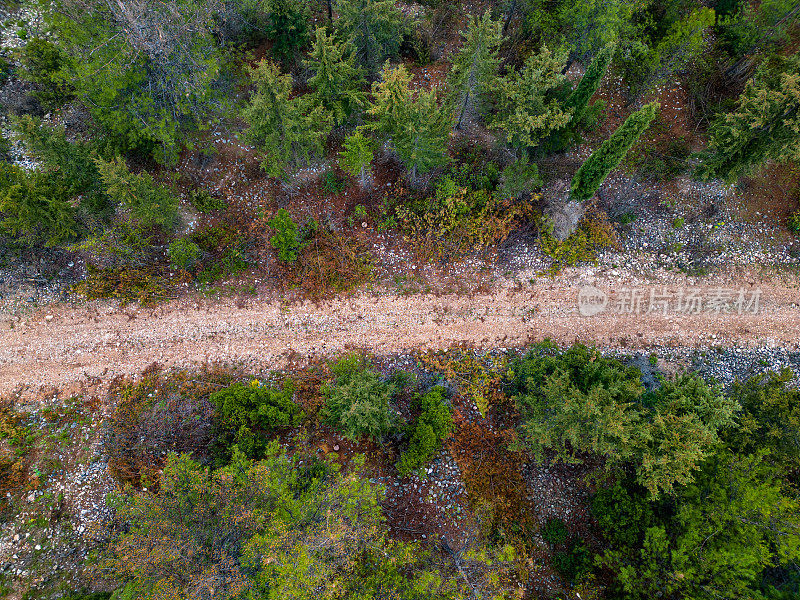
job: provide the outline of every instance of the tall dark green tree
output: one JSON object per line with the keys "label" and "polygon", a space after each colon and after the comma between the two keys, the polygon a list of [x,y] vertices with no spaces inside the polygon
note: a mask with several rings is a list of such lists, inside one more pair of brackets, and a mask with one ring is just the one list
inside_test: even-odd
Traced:
{"label": "tall dark green tree", "polygon": [[332,127],[332,118],[317,102],[313,95],[309,94],[292,97],[293,80],[291,75],[281,73],[276,64],[263,60],[249,73],[256,87],[247,106],[242,110],[242,116],[249,126],[245,137],[262,152],[262,166],[271,177],[286,178],[291,170],[308,164],[323,153],[325,141]]}
{"label": "tall dark green tree", "polygon": [[758,168],[769,161],[781,163],[800,159],[800,53],[787,57],[774,57],[761,66],[753,79],[746,86],[733,110],[717,117],[712,124],[708,149],[701,155],[702,163],[696,172],[703,179],[719,178],[732,183],[740,177],[751,174]]}
{"label": "tall dark green tree", "polygon": [[365,96],[361,89],[365,84],[362,70],[355,66],[351,45],[337,41],[332,35],[327,35],[324,28],[316,28],[313,46],[305,63],[312,75],[307,84],[313,89],[318,102],[332,115],[337,124],[343,123],[354,110],[364,105]]}
{"label": "tall dark green tree", "polygon": [[571,194],[574,199],[581,201],[586,201],[592,198],[610,172],[618,166],[630,148],[640,137],[656,116],[659,106],[658,102],[652,102],[628,117],[625,121],[581,166],[576,173],[572,181]]}
{"label": "tall dark green tree", "polygon": [[490,94],[495,86],[500,62],[498,52],[502,39],[500,22],[491,20],[490,12],[486,11],[480,19],[470,16],[467,28],[461,32],[464,42],[458,54],[454,57],[452,67],[448,75],[448,85],[450,97],[456,116],[455,128],[459,128],[467,111],[479,111],[486,103]]}
{"label": "tall dark green tree", "polygon": [[369,75],[375,74],[387,59],[396,56],[399,50],[402,36],[403,17],[392,0],[343,0],[336,5],[340,17],[335,23],[340,36],[349,41],[355,48],[356,59],[366,70]]}

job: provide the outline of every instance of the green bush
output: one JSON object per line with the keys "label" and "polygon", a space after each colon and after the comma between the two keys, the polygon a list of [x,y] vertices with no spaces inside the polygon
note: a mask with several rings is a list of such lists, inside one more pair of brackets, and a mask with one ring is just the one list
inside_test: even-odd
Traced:
{"label": "green bush", "polygon": [[268,225],[275,230],[275,234],[270,239],[271,245],[278,253],[279,260],[289,263],[295,262],[302,247],[302,243],[299,231],[297,226],[292,219],[290,214],[284,209],[279,209],[274,217],[268,221]]}
{"label": "green bush", "polygon": [[340,360],[330,366],[335,379],[323,387],[325,403],[320,413],[323,421],[342,432],[347,438],[355,441],[365,436],[378,440],[395,428],[397,424],[397,415],[389,404],[395,390],[394,386],[382,380],[379,375],[370,370],[364,360],[356,356],[351,356]]}
{"label": "green bush", "polygon": [[571,582],[576,580],[589,573],[592,567],[592,554],[582,539],[572,544],[566,551],[556,552],[553,557],[553,563],[556,569]]}
{"label": "green bush", "polygon": [[646,490],[632,482],[627,482],[624,486],[621,481],[616,481],[613,486],[599,489],[591,501],[591,511],[598,524],[599,528],[606,539],[617,547],[628,548],[638,547],[642,542],[645,530],[653,524],[654,516],[651,506],[646,497]]}
{"label": "green bush", "polygon": [[71,96],[71,89],[62,71],[65,64],[65,58],[59,48],[47,40],[40,38],[32,38],[24,47],[21,54],[22,74],[24,78],[37,84],[38,88],[34,95],[46,106],[55,107],[64,103]]}
{"label": "green bush", "polygon": [[177,269],[187,270],[195,264],[201,253],[200,248],[193,242],[185,238],[181,238],[170,243],[167,251],[167,255],[172,266]]}
{"label": "green bush", "polygon": [[539,174],[537,165],[533,163],[529,163],[527,157],[516,161],[505,168],[502,173],[501,180],[500,192],[503,197],[513,201],[527,194],[531,194],[542,187],[543,181]]}
{"label": "green bush", "polygon": [[789,217],[788,222],[788,226],[790,230],[796,235],[800,235],[800,210],[797,210]]}
{"label": "green bush", "polygon": [[216,211],[223,210],[227,207],[226,202],[221,198],[214,196],[206,190],[198,189],[194,189],[189,192],[189,201],[191,205],[201,213],[206,214]]}
{"label": "green bush", "polygon": [[6,58],[0,55],[0,85],[3,85],[10,77],[13,71],[13,64]]}
{"label": "green bush", "polygon": [[214,393],[209,398],[215,406],[215,437],[213,453],[218,464],[226,464],[230,459],[234,444],[247,458],[262,459],[269,443],[269,434],[279,429],[299,425],[304,415],[300,408],[293,400],[294,386],[288,379],[280,390],[262,384],[255,380],[248,383],[236,383],[227,388]]}
{"label": "green bush", "polygon": [[566,543],[568,535],[567,527],[562,519],[555,517],[551,517],[546,523],[541,532],[542,538],[552,547],[557,547]]}
{"label": "green bush", "polygon": [[410,440],[408,448],[402,454],[397,466],[399,472],[404,475],[425,465],[439,448],[442,442],[449,434],[452,428],[452,417],[450,408],[443,401],[444,389],[438,386],[419,399],[415,403],[421,411],[417,420],[410,432]]}

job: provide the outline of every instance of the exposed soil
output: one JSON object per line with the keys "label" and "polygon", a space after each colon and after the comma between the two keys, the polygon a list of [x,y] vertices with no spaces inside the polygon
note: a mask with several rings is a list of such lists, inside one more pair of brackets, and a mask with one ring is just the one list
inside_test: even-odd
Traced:
{"label": "exposed soil", "polygon": [[[359,347],[377,355],[463,346],[479,348],[513,348],[546,338],[568,345],[579,340],[605,348],[646,349],[650,348],[775,347],[791,350],[800,347],[800,291],[795,283],[739,274],[735,279],[694,280],[670,275],[639,283],[608,274],[574,269],[556,280],[538,279],[524,283],[507,282],[485,293],[466,295],[398,295],[366,293],[313,304],[308,302],[287,303],[279,299],[225,300],[185,299],[151,309],[101,302],[78,305],[54,304],[27,315],[7,316],[0,323],[0,394],[20,389],[30,395],[100,378],[106,381],[118,374],[135,375],[155,361],[169,367],[185,367],[210,362],[237,362],[256,370],[273,370],[312,356],[332,355]],[[640,288],[645,299],[652,292],[662,294],[664,285],[673,296],[683,286],[709,298],[720,288],[744,290],[750,300],[755,289],[761,290],[758,312],[735,310],[689,314],[661,310],[639,314],[622,314],[612,304],[625,288]],[[581,316],[577,301],[581,287],[590,283],[610,294],[609,308],[598,316]]]}

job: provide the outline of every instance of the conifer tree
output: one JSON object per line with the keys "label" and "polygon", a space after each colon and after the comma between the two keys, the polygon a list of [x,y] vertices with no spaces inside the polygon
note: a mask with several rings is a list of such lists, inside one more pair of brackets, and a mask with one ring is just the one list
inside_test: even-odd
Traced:
{"label": "conifer tree", "polygon": [[566,78],[562,73],[566,60],[566,53],[553,53],[545,46],[540,53],[529,56],[521,71],[510,71],[507,76],[499,80],[497,116],[490,126],[503,131],[508,142],[513,146],[520,148],[533,148],[547,135],[569,123],[572,114],[558,102],[558,97],[566,83]]}
{"label": "conifer tree", "polygon": [[451,125],[448,108],[439,104],[438,95],[434,89],[427,91],[420,91],[403,116],[400,127],[394,133],[392,139],[394,146],[405,165],[410,171],[413,179],[419,172],[423,173],[448,162],[447,147]]}
{"label": "conifer tree", "polygon": [[621,162],[629,149],[639,138],[655,117],[659,106],[658,102],[653,102],[629,116],[626,120],[581,166],[576,173],[572,181],[571,193],[573,198],[580,201],[587,201],[592,197],[610,172]]}
{"label": "conifer tree", "polygon": [[242,116],[249,126],[245,137],[263,153],[262,166],[271,177],[286,178],[290,169],[309,164],[314,157],[323,153],[325,140],[332,127],[332,119],[315,100],[311,94],[290,98],[293,82],[291,75],[282,75],[278,67],[269,61],[262,60],[251,72],[251,79],[257,85],[249,103],[242,111]]}
{"label": "conifer tree", "polygon": [[338,4],[339,19],[335,22],[341,38],[350,40],[354,46],[356,59],[370,75],[374,74],[385,61],[398,53],[401,41],[402,15],[392,0],[341,0]]}
{"label": "conifer tree", "polygon": [[374,155],[371,142],[361,131],[357,132],[347,137],[344,143],[344,147],[339,156],[339,161],[342,168],[351,175],[358,176],[362,186],[366,185],[370,164]]}
{"label": "conifer tree", "polygon": [[364,102],[364,95],[361,89],[365,83],[361,69],[355,66],[350,45],[339,42],[331,35],[327,35],[324,28],[318,27],[315,33],[315,39],[309,55],[310,59],[304,62],[312,74],[308,81],[309,86],[313,89],[318,102],[332,115],[336,124],[342,124],[354,110],[362,106]]}
{"label": "conifer tree", "polygon": [[472,106],[478,111],[484,104],[496,83],[499,62],[498,49],[502,41],[501,22],[492,20],[488,9],[480,19],[471,16],[466,30],[461,32],[465,42],[454,59],[448,78],[451,101],[458,116],[454,128],[459,128],[468,109]]}
{"label": "conifer tree", "polygon": [[702,163],[697,173],[702,179],[719,178],[732,182],[743,176],[751,173],[767,161],[783,162],[800,159],[800,59],[800,53],[787,58],[775,57],[760,67],[753,80],[748,83],[732,111],[719,116],[712,125],[708,149],[702,155]]}
{"label": "conifer tree", "polygon": [[564,102],[564,109],[572,112],[571,123],[578,123],[586,112],[590,100],[597,90],[613,58],[615,50],[615,44],[609,44],[602,49],[593,59],[589,65],[579,83]]}
{"label": "conifer tree", "polygon": [[448,161],[446,151],[450,128],[447,108],[439,104],[436,90],[422,91],[414,99],[409,85],[412,77],[405,67],[401,65],[393,70],[387,62],[382,71],[381,80],[373,84],[373,103],[367,112],[376,119],[369,127],[388,137],[404,164],[411,172],[412,177]]}
{"label": "conifer tree", "polygon": [[576,60],[584,60],[595,55],[606,45],[618,41],[623,30],[630,25],[632,13],[635,7],[635,3],[624,0],[579,0],[581,1],[563,2],[558,15],[566,30],[566,40],[570,47],[569,64]]}

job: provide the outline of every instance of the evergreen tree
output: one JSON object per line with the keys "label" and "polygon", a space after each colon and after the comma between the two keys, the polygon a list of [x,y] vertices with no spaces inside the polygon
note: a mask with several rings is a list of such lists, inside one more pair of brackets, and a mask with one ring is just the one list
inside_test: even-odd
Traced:
{"label": "evergreen tree", "polygon": [[558,99],[567,84],[566,77],[562,74],[566,59],[566,53],[553,53],[545,45],[539,53],[529,56],[521,71],[511,70],[507,76],[499,80],[498,91],[498,102],[496,117],[489,127],[502,130],[508,142],[513,146],[520,148],[534,148],[545,136],[569,123],[571,115],[561,104]]}
{"label": "evergreen tree", "polygon": [[371,141],[363,135],[360,130],[345,139],[343,150],[339,153],[339,162],[341,167],[350,174],[359,177],[362,186],[366,185],[370,164],[373,158],[374,154]]}
{"label": "evergreen tree", "polygon": [[397,55],[401,41],[402,15],[392,0],[341,0],[338,4],[339,19],[335,22],[341,38],[349,40],[355,48],[355,57],[370,75],[374,74],[387,59]]}
{"label": "evergreen tree", "polygon": [[573,198],[580,201],[586,201],[592,198],[602,183],[611,171],[618,166],[630,148],[639,138],[655,117],[659,106],[658,102],[652,102],[628,117],[625,121],[581,166],[576,173],[572,181],[571,193]]}
{"label": "evergreen tree", "polygon": [[146,172],[135,174],[130,171],[124,159],[118,157],[110,161],[106,161],[96,157],[95,162],[104,190],[110,201],[130,211],[131,215],[145,227],[157,226],[168,228],[173,227],[177,219],[178,200],[169,190],[155,183],[151,175]]}
{"label": "evergreen tree", "polygon": [[314,157],[323,153],[325,140],[332,127],[332,119],[315,100],[312,95],[304,95],[291,98],[293,83],[291,75],[282,75],[278,67],[269,61],[262,60],[256,67],[251,69],[251,78],[256,87],[248,105],[242,110],[242,116],[249,126],[245,137],[263,153],[262,166],[271,177],[286,178],[290,169],[309,164]]}
{"label": "evergreen tree", "polygon": [[718,116],[711,126],[709,146],[702,156],[702,163],[697,173],[702,179],[721,178],[731,183],[742,176],[750,174],[767,161],[783,162],[800,159],[800,54],[795,54],[790,57],[774,57],[759,68],[753,80],[748,82],[735,107],[731,112]]}
{"label": "evergreen tree", "polygon": [[18,237],[27,244],[32,245],[43,243],[47,246],[54,246],[72,240],[77,236],[79,229],[74,209],[65,188],[46,173],[34,172],[29,174],[17,166],[0,161],[0,231]]}
{"label": "evergreen tree", "polygon": [[377,119],[370,127],[388,137],[403,162],[414,178],[418,172],[426,172],[432,168],[446,163],[448,159],[446,152],[450,126],[447,107],[439,105],[436,90],[420,91],[414,99],[409,86],[411,76],[403,65],[392,70],[387,62],[382,72],[382,79],[373,85],[373,103],[367,112]]}
{"label": "evergreen tree", "polygon": [[631,17],[636,4],[627,0],[582,0],[562,2],[558,15],[566,31],[566,40],[570,49],[569,57],[570,63],[575,60],[581,61],[593,56],[608,44],[617,42],[625,28],[629,26]]}
{"label": "evergreen tree", "polygon": [[314,43],[309,54],[310,59],[305,62],[312,74],[308,81],[309,86],[313,89],[318,102],[332,115],[336,124],[342,124],[354,110],[361,107],[364,102],[364,95],[361,90],[365,83],[361,69],[355,66],[350,46],[335,40],[333,36],[326,35],[324,27],[316,28]]}
{"label": "evergreen tree", "polygon": [[448,78],[451,101],[458,116],[455,127],[459,128],[468,109],[473,108],[478,111],[485,103],[496,82],[499,63],[498,49],[502,40],[500,21],[492,21],[488,9],[479,20],[470,14],[468,26],[461,34],[464,38],[464,43],[454,59]]}
{"label": "evergreen tree", "polygon": [[571,123],[575,124],[580,122],[588,107],[591,99],[599,87],[608,67],[613,59],[615,48],[615,44],[609,44],[602,49],[592,60],[579,83],[564,102],[564,109],[571,112]]}

